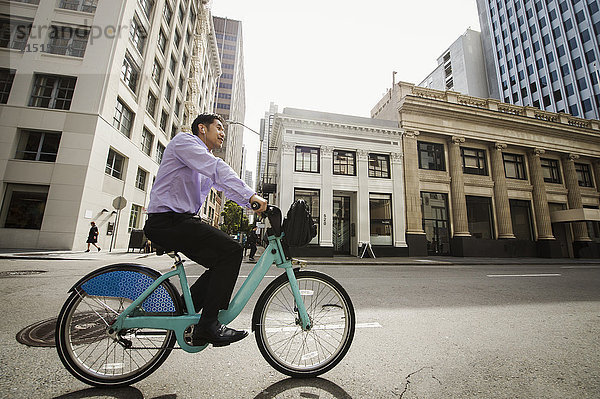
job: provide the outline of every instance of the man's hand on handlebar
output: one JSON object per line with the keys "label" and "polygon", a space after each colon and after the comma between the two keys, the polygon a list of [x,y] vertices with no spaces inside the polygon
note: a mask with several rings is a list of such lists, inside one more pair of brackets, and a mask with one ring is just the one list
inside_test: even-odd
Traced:
{"label": "man's hand on handlebar", "polygon": [[250,199],[251,206],[254,211],[259,214],[263,212],[267,209],[268,204],[266,200],[260,196],[256,194],[254,194]]}

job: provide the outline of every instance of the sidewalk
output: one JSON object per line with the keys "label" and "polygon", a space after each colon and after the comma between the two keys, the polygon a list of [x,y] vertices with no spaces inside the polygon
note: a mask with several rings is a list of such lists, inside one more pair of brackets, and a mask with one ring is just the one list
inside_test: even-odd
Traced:
{"label": "sidewalk", "polygon": [[[441,265],[482,265],[507,264],[540,265],[548,264],[557,265],[565,264],[596,265],[600,266],[600,259],[540,258],[497,258],[475,257],[440,257],[436,256],[420,257],[404,257],[360,258],[352,256],[335,256],[333,257],[312,257],[300,258],[309,265],[410,265],[414,266]],[[103,250],[99,252],[69,251],[17,250],[0,249],[0,259],[26,259],[49,260],[92,260],[123,261],[157,256],[153,253],[142,253],[138,251],[128,252],[124,249]],[[261,247],[254,258],[258,259],[262,252]],[[247,256],[243,258],[243,263],[249,263]]]}

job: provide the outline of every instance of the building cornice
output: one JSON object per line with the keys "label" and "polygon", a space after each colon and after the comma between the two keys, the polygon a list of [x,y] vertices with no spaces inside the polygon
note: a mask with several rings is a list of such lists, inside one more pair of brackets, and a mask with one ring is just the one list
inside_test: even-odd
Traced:
{"label": "building cornice", "polygon": [[[462,136],[469,140],[494,142],[501,136],[503,141],[509,145],[537,147],[558,152],[576,152],[595,157],[600,149],[600,121],[577,118],[563,113],[554,113],[540,110],[536,108],[505,104],[493,99],[483,99],[462,95],[458,93],[440,91],[401,83],[398,92],[401,97],[398,108],[402,129],[447,135]],[[473,124],[477,126],[477,130],[472,129]],[[471,124],[471,129],[465,128]]]}

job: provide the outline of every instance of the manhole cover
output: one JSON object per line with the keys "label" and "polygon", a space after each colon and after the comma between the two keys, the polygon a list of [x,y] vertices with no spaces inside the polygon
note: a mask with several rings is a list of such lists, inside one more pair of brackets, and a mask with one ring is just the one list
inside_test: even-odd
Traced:
{"label": "manhole cover", "polygon": [[35,275],[40,274],[48,272],[44,270],[17,270],[15,271],[0,271],[0,278],[5,277],[13,277],[20,276]]}
{"label": "manhole cover", "polygon": [[[91,343],[106,336],[106,325],[97,322],[97,316],[92,312],[88,313],[81,313],[74,316],[73,330],[71,333],[71,337],[73,344],[80,344]],[[55,327],[57,318],[53,318],[35,323],[19,331],[16,336],[16,340],[22,344],[37,347],[51,347],[55,346]]]}

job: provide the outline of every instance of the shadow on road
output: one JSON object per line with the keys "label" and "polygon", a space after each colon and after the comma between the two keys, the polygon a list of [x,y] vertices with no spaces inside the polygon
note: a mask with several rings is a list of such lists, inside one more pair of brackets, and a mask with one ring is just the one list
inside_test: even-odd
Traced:
{"label": "shadow on road", "polygon": [[[76,399],[95,398],[100,396],[109,398],[122,399],[144,399],[144,395],[138,389],[131,387],[126,387],[122,388],[89,388],[61,395],[53,398],[54,399]],[[153,399],[177,399],[177,394],[168,394],[150,398]]]}
{"label": "shadow on road", "polygon": [[301,379],[288,378],[277,382],[271,385],[258,394],[254,399],[263,399],[283,397],[316,398],[324,398],[351,399],[351,396],[342,388],[336,384],[323,378]]}

